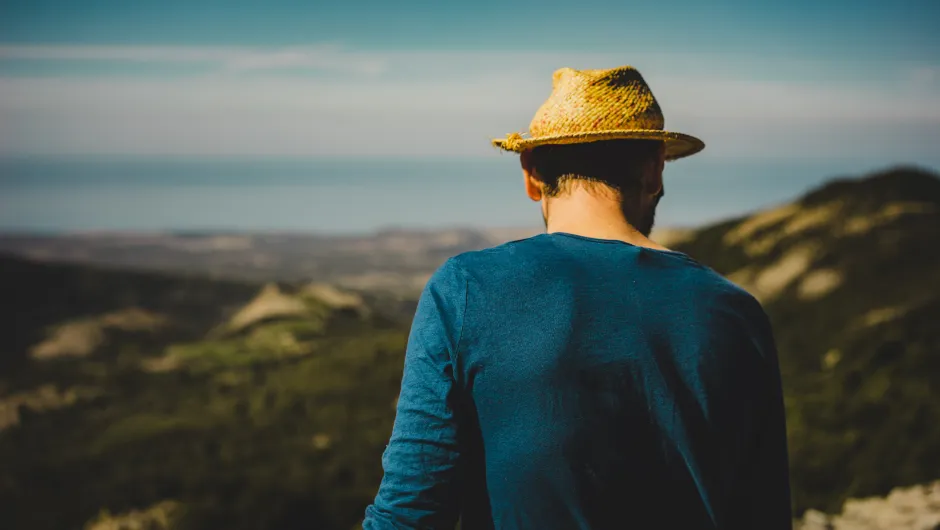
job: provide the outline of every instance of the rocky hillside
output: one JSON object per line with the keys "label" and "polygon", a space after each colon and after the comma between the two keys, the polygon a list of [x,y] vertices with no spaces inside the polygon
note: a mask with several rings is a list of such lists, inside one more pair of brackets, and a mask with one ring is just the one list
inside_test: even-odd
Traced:
{"label": "rocky hillside", "polygon": [[862,499],[848,499],[839,514],[830,515],[814,510],[809,510],[794,526],[794,530],[935,530],[940,529],[940,481],[929,484],[895,489],[886,497],[873,497]]}
{"label": "rocky hillside", "polygon": [[855,180],[836,180],[795,202],[679,236],[671,246],[696,258],[753,292],[764,304],[775,326],[787,401],[794,497],[798,513],[808,508],[837,512],[845,498],[887,494],[894,487],[928,482],[940,477],[940,325],[940,180],[936,175],[914,169],[898,169]]}

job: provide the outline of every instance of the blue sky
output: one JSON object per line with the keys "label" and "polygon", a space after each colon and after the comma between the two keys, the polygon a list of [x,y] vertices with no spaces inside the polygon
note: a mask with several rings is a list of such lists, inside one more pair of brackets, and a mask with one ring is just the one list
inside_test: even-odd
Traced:
{"label": "blue sky", "polygon": [[474,2],[352,1],[348,2],[205,0],[132,1],[4,0],[0,35],[8,42],[104,43],[115,44],[196,44],[293,45],[326,40],[369,48],[440,48],[501,49],[505,47],[564,50],[606,48],[610,46],[644,46],[653,38],[658,46],[733,51],[750,48],[759,53],[821,52],[827,55],[866,55],[903,59],[935,59],[939,50],[935,28],[940,6],[931,0],[890,2],[861,0],[767,2],[676,0],[669,2],[626,2],[478,1]]}
{"label": "blue sky", "polygon": [[940,121],[940,2],[801,1],[781,2],[675,0],[670,2],[362,2],[128,1],[3,0],[0,9],[0,154],[109,154],[191,156],[493,156],[487,139],[525,128],[533,112],[549,93],[551,71],[562,66],[581,68],[634,64],[645,74],[664,109],[668,128],[701,136],[708,146],[703,157],[864,157],[934,164]]}
{"label": "blue sky", "polygon": [[[693,134],[706,141],[705,152],[668,167],[669,192],[660,219],[664,224],[699,224],[784,201],[830,177],[851,175],[902,163],[940,169],[940,1],[739,1],[599,2],[585,1],[370,2],[143,0],[0,0],[0,229],[146,229],[218,227],[333,230],[367,230],[390,224],[415,225],[539,223],[538,214],[520,192],[518,162],[488,145],[491,138],[526,129],[533,113],[550,93],[552,73],[559,67],[600,68],[631,64],[640,69],[664,110],[667,129]],[[71,165],[73,157],[95,160],[339,159],[351,173],[372,172],[369,186],[318,173],[300,188],[270,165],[259,166],[254,184],[232,182],[224,164],[186,166],[179,180],[199,179],[196,170],[214,172],[200,191],[143,176],[175,166],[128,163],[114,181],[100,183],[87,170],[97,164]],[[384,175],[363,159],[468,160],[466,165],[417,166],[388,164]],[[34,178],[46,158],[67,161],[56,175]]]}

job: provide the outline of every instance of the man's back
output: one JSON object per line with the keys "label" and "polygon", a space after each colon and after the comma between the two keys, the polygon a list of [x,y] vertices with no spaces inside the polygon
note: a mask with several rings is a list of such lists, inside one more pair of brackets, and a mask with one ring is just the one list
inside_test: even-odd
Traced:
{"label": "man's back", "polygon": [[779,374],[770,326],[759,304],[749,295],[684,255],[616,242],[554,232],[450,259],[431,279],[422,296],[410,338],[395,429],[383,460],[386,474],[375,503],[368,509],[364,528],[449,528],[460,512],[464,529],[637,528],[787,528],[790,522],[786,448]]}

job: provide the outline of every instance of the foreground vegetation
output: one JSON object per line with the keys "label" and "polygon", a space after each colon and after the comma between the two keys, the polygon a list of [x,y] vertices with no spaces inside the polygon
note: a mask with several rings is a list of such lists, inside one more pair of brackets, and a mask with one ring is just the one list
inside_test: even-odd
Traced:
{"label": "foreground vegetation", "polygon": [[[381,316],[328,307],[313,298],[296,297],[308,305],[303,314],[265,319],[233,332],[206,318],[201,340],[165,341],[160,337],[185,338],[185,328],[214,308],[152,303],[149,309],[173,311],[182,330],[107,330],[102,348],[89,356],[19,361],[18,378],[4,378],[5,397],[20,395],[37,380],[60,389],[93,389],[90,397],[38,413],[28,406],[19,406],[17,422],[0,433],[0,510],[5,528],[74,528],[91,519],[99,526],[113,514],[156,506],[164,521],[176,521],[174,528],[353,528],[380,479],[379,458],[391,429],[406,337],[403,324]],[[112,274],[68,267],[32,265],[36,289],[62,273],[81,284]],[[143,274],[121,297],[132,300],[149,288],[192,290],[192,284]],[[248,302],[256,287],[214,282],[215,294],[235,303],[227,313]],[[24,265],[7,259],[4,267],[20,267]],[[18,282],[30,283],[30,276],[19,275]],[[119,282],[107,290],[113,294]]]}

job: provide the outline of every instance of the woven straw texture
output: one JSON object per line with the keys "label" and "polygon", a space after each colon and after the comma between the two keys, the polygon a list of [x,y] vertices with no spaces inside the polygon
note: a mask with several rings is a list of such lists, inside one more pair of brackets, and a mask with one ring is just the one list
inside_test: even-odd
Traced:
{"label": "woven straw texture", "polygon": [[507,151],[520,152],[540,145],[553,144],[570,144],[619,139],[662,140],[666,145],[666,160],[673,160],[689,156],[704,149],[704,143],[696,137],[680,133],[665,131],[663,114],[652,92],[639,72],[630,65],[616,68],[599,70],[575,70],[571,68],[560,68],[553,73],[553,92],[538,110],[530,124],[528,133],[512,133],[503,138],[491,140],[494,145]]}

